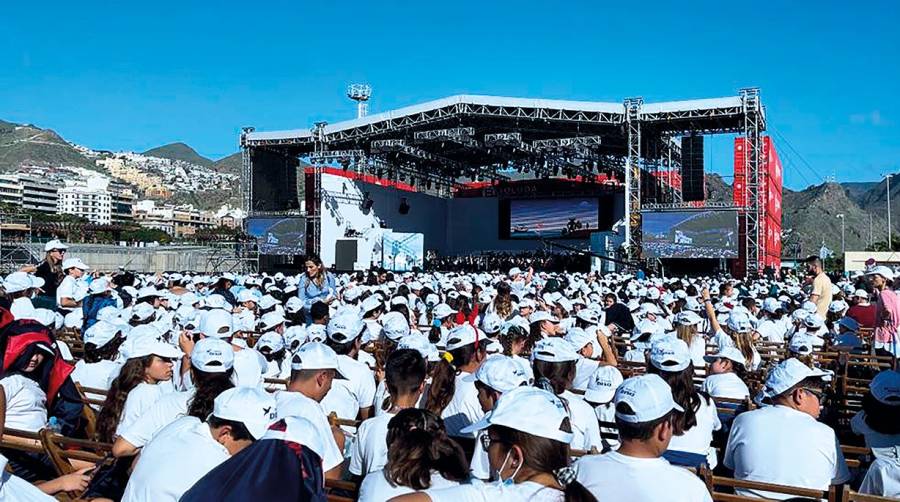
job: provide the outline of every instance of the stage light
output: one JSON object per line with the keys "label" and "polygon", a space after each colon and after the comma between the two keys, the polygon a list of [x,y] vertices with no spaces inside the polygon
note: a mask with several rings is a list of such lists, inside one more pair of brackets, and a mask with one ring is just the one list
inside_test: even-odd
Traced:
{"label": "stage light", "polygon": [[410,206],[408,202],[407,198],[403,197],[401,200],[398,210],[401,215],[405,215],[409,213],[410,209]]}

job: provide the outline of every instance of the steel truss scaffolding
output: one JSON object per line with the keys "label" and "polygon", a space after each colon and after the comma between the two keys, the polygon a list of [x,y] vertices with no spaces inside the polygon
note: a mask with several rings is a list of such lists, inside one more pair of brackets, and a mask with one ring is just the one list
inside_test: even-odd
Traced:
{"label": "steel truss scaffolding", "polygon": [[757,274],[762,220],[760,212],[761,133],[765,130],[765,117],[758,89],[742,89],[738,96],[664,103],[646,103],[638,96],[619,103],[602,103],[475,96],[456,96],[334,124],[318,123],[310,129],[259,133],[247,127],[241,134],[244,164],[245,207],[251,207],[252,169],[249,151],[263,147],[312,162],[311,197],[307,206],[312,248],[317,251],[321,241],[319,215],[322,165],[337,163],[347,170],[411,184],[437,196],[450,197],[458,183],[467,180],[502,180],[508,172],[530,173],[537,178],[561,176],[591,180],[602,174],[625,182],[627,215],[625,246],[631,259],[641,258],[641,210],[685,207],[680,191],[681,155],[678,139],[685,135],[739,134],[747,138],[747,181],[748,193],[745,223],[748,273]]}

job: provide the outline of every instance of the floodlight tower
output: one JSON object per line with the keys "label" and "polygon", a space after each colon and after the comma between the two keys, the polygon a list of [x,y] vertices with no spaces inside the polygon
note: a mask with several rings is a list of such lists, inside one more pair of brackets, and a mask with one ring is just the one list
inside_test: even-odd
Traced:
{"label": "floodlight tower", "polygon": [[367,102],[371,95],[372,89],[369,84],[352,84],[348,86],[347,95],[350,99],[356,101],[358,113],[357,118],[366,117],[368,108]]}

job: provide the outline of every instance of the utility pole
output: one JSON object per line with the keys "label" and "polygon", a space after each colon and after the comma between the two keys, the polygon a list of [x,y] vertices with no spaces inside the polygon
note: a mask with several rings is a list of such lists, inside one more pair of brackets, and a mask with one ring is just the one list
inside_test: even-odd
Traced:
{"label": "utility pole", "polygon": [[835,216],[841,220],[841,247],[842,255],[846,254],[845,253],[845,214],[841,213]]}
{"label": "utility pole", "polygon": [[891,203],[890,180],[891,175],[890,173],[885,175],[886,183],[887,211],[888,240],[887,241],[888,251],[892,251],[892,240],[891,207]]}

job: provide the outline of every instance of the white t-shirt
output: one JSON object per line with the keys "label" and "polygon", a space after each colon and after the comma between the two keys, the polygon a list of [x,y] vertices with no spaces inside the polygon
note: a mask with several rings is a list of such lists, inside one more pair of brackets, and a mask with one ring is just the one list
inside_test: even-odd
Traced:
{"label": "white t-shirt", "polygon": [[887,497],[900,498],[900,461],[892,459],[877,458],[870,466],[862,483],[859,489],[860,493]]}
{"label": "white t-shirt", "polygon": [[361,422],[358,430],[356,440],[353,446],[349,467],[349,471],[354,475],[363,476],[378,471],[383,468],[387,461],[387,449],[386,438],[389,422],[393,417],[394,413],[385,413]]}
{"label": "white t-shirt", "polygon": [[0,379],[0,385],[3,389],[6,397],[5,422],[5,428],[36,432],[47,425],[48,415],[46,404],[47,399],[46,394],[36,382],[20,374],[14,374]]}
{"label": "white t-shirt", "polygon": [[88,290],[88,285],[81,279],[76,279],[68,274],[61,282],[56,291],[56,299],[58,308],[67,312],[81,309],[78,307],[61,307],[61,298],[69,298],[77,302],[82,300],[87,294]]}
{"label": "white t-shirt", "polygon": [[641,458],[626,456],[614,451],[605,454],[584,456],[576,462],[577,480],[599,500],[635,502],[711,502],[712,498],[704,483],[695,475],[686,469],[670,465],[664,458]]}
{"label": "white t-shirt", "polygon": [[701,335],[697,333],[692,339],[689,347],[691,358],[695,371],[701,371],[705,369],[706,363],[704,357],[706,354],[706,347],[707,343],[705,338]]}
{"label": "white t-shirt", "polygon": [[779,343],[784,343],[785,340],[786,326],[782,321],[778,321],[767,318],[760,322],[756,329],[756,330],[764,341]]}
{"label": "white t-shirt", "polygon": [[448,435],[458,437],[474,438],[475,434],[462,434],[460,430],[480,420],[484,414],[478,399],[477,389],[474,384],[475,379],[474,375],[466,372],[460,372],[455,379],[455,391],[451,400],[441,414]]}
{"label": "white t-shirt", "polygon": [[320,403],[327,415],[335,411],[339,418],[350,419],[356,419],[360,409],[373,406],[376,388],[374,375],[367,365],[345,355],[338,355],[340,371],[346,379],[334,379],[330,390]]}
{"label": "white t-shirt", "polygon": [[230,457],[228,450],[213,438],[208,425],[195,417],[183,417],[165,427],[143,450],[129,479],[121,502],[175,502],[201,478],[214,468]]}
{"label": "white t-shirt", "polygon": [[[374,416],[385,414],[390,407],[390,396],[387,389],[385,380],[383,380],[377,384],[374,396],[373,403],[375,409]],[[426,377],[424,390],[418,399],[416,407],[419,408],[425,408],[430,385],[431,382],[430,377]],[[389,401],[385,409],[385,400]]]}
{"label": "white t-shirt", "polygon": [[121,435],[123,431],[127,430],[141,416],[152,407],[154,403],[164,395],[166,389],[161,385],[155,385],[143,382],[140,383],[128,393],[119,423],[116,429],[116,436]]}
{"label": "white t-shirt", "polygon": [[489,461],[489,457],[486,450],[482,446],[480,438],[482,435],[487,434],[487,430],[482,430],[476,435],[476,439],[472,457],[470,463],[470,475],[475,478],[482,480],[489,480],[491,477],[491,470]]}
{"label": "white t-shirt", "polygon": [[21,502],[55,502],[56,499],[44,493],[35,486],[30,483],[6,470],[8,459],[0,453],[0,501]]}
{"label": "white t-shirt", "polygon": [[[403,486],[394,486],[385,478],[384,471],[378,470],[366,475],[360,487],[358,502],[383,502],[397,496],[414,492],[415,490],[409,487]],[[431,480],[429,489],[441,489],[460,485],[459,483],[447,480],[441,476],[439,472],[433,471],[431,475]]]}
{"label": "white t-shirt", "polygon": [[440,489],[436,488],[424,491],[433,502],[519,502],[523,501],[536,502],[563,502],[565,497],[562,491],[533,482],[528,481],[510,485],[504,485],[497,483],[462,484],[453,487]]}
{"label": "white t-shirt", "polygon": [[600,452],[603,446],[599,428],[599,424],[593,407],[583,400],[583,397],[566,390],[559,396],[567,401],[570,414],[570,420],[573,434],[573,438],[570,444],[571,448],[588,451],[594,446]]}
{"label": "white t-shirt", "polygon": [[587,390],[588,383],[596,369],[599,367],[599,362],[595,360],[582,357],[576,361],[576,373],[572,384],[572,388],[583,391]]}
{"label": "white t-shirt", "polygon": [[[599,404],[594,407],[595,414],[600,422],[615,423],[615,405],[612,401],[607,403]],[[604,447],[601,451],[618,448],[620,443],[618,439],[608,438],[603,438],[601,434],[618,434],[618,428],[600,427],[601,437]]]}
{"label": "white t-shirt", "polygon": [[[72,380],[84,387],[96,388],[101,389],[108,390],[113,380],[117,377],[122,366],[122,362],[103,360],[93,363],[85,363],[84,360],[80,360],[75,363],[74,369],[71,375]],[[86,396],[93,399],[104,399],[106,396],[91,393],[87,393]],[[93,406],[98,409],[101,406]]]}
{"label": "white t-shirt", "polygon": [[701,403],[696,413],[697,424],[679,436],[672,436],[668,449],[674,451],[679,451],[706,455],[711,469],[716,468],[717,460],[715,449],[711,445],[713,432],[722,428],[714,401],[700,395]]}
{"label": "white t-shirt", "polygon": [[746,384],[734,373],[728,372],[729,373],[713,374],[707,375],[703,383],[701,390],[715,398],[719,397],[731,399],[744,399],[749,396],[749,390]]}
{"label": "white t-shirt", "polygon": [[279,391],[275,393],[277,411],[279,419],[287,417],[298,417],[307,419],[314,425],[323,444],[326,449],[322,459],[323,463],[323,471],[329,471],[343,462],[343,455],[335,440],[325,412],[319,403],[298,392]]}
{"label": "white t-shirt", "polygon": [[[734,470],[734,479],[747,480],[825,490],[832,484],[839,484],[848,480],[850,475],[834,431],[826,425],[818,422],[809,415],[785,406],[775,405],[740,414],[735,418],[730,434],[723,461],[726,466]],[[737,490],[739,494],[786,500],[787,495],[755,490]]]}
{"label": "white t-shirt", "polygon": [[189,402],[194,394],[194,389],[186,392],[175,392],[166,394],[161,397],[126,429],[121,429],[120,436],[135,447],[140,448],[149,443],[154,436],[170,423],[187,414]]}
{"label": "white t-shirt", "polygon": [[263,355],[253,349],[245,348],[240,350],[236,350],[234,355],[233,370],[233,380],[238,387],[260,387],[263,382],[263,375],[265,370],[268,366],[268,362]]}

